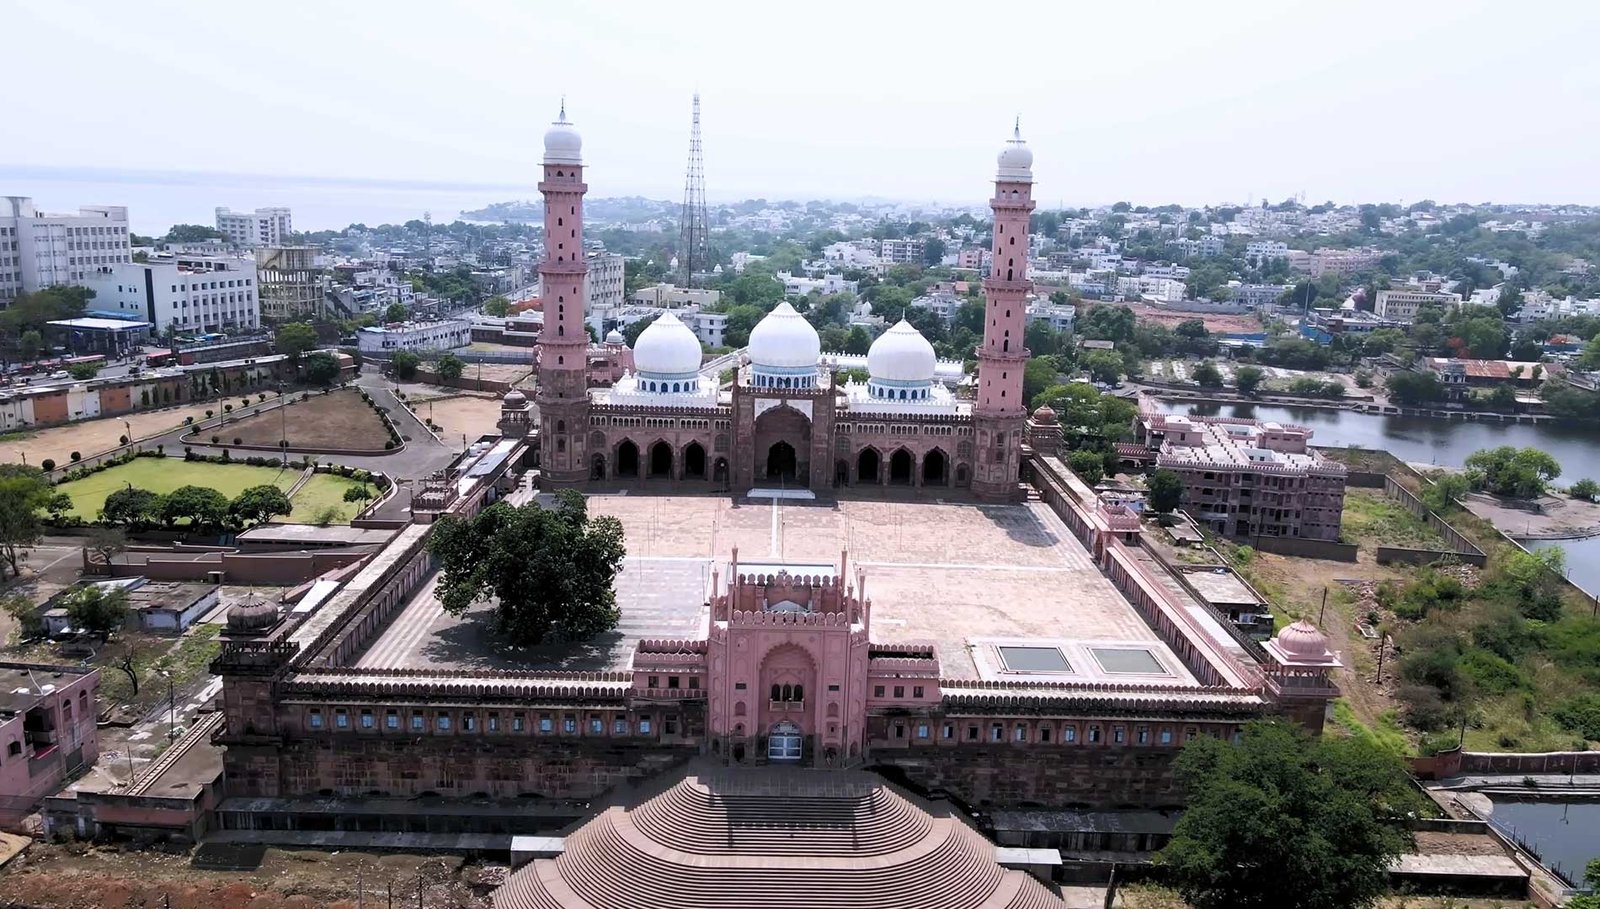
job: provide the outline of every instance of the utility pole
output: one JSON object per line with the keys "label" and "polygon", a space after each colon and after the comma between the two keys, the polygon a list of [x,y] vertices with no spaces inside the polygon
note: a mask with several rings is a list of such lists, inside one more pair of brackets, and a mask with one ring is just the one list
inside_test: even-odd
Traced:
{"label": "utility pole", "polygon": [[175,724],[175,688],[172,676],[168,674],[169,688],[169,743],[173,741],[176,737]]}

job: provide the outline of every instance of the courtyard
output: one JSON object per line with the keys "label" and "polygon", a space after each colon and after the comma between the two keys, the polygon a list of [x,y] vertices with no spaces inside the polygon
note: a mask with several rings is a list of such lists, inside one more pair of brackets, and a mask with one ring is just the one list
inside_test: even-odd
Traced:
{"label": "courtyard", "polygon": [[[616,587],[623,618],[617,630],[585,643],[515,650],[498,645],[486,621],[493,610],[483,603],[461,617],[444,614],[428,582],[355,663],[366,669],[411,668],[612,670],[626,667],[635,643],[642,638],[698,637],[705,633],[713,571],[726,580],[735,551],[743,570],[768,571],[783,565],[837,565],[847,550],[850,584],[861,570],[872,605],[872,638],[887,642],[933,641],[938,647],[947,677],[980,679],[993,664],[993,646],[1023,640],[1082,654],[1087,644],[1145,651],[1154,659],[1156,683],[1192,684],[1192,678],[1132,607],[1092,563],[1087,552],[1044,504],[982,505],[916,501],[847,500],[832,504],[734,500],[724,496],[589,496],[590,513],[613,515],[623,523],[628,556]],[[1078,659],[1070,672],[1081,679],[1099,678],[1092,660]]]}
{"label": "courtyard", "polygon": [[[165,494],[183,485],[195,485],[214,489],[231,499],[247,488],[259,485],[275,485],[287,492],[302,475],[300,469],[185,461],[171,458],[137,458],[131,462],[96,473],[88,477],[59,485],[57,490],[71,496],[73,504],[72,514],[89,521],[96,520],[107,496],[114,491],[130,486]],[[360,503],[343,502],[344,490],[360,485],[356,481],[336,475],[319,473],[314,475],[290,498],[295,511],[285,520],[291,523],[321,523],[322,517],[330,517],[329,523],[347,523],[361,507]]]}
{"label": "courtyard", "polygon": [[157,436],[183,426],[186,418],[192,418],[197,422],[204,419],[206,411],[219,409],[220,405],[214,400],[200,403],[132,413],[118,417],[104,417],[45,429],[13,431],[0,435],[0,460],[10,461],[14,459],[36,466],[46,459],[54,460],[58,466],[68,465],[72,451],[78,451],[84,458],[119,447],[121,436],[130,434],[135,439]]}

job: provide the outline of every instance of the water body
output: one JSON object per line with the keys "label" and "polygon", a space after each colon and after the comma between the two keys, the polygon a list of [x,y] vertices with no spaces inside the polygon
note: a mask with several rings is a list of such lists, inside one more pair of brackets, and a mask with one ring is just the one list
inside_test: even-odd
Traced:
{"label": "water body", "polygon": [[[1314,429],[1313,444],[1336,447],[1349,446],[1385,450],[1408,462],[1460,467],[1474,451],[1503,445],[1538,448],[1551,454],[1562,466],[1565,482],[1587,477],[1600,480],[1600,430],[1590,427],[1574,427],[1558,423],[1510,424],[1368,414],[1345,410],[1271,405],[1202,403],[1157,400],[1164,411],[1194,415],[1238,417],[1301,424]],[[1530,550],[1559,546],[1566,552],[1569,577],[1587,592],[1600,593],[1600,537],[1583,540],[1525,542]]]}
{"label": "water body", "polygon": [[74,212],[82,205],[127,205],[133,232],[160,236],[174,223],[215,224],[214,210],[218,205],[246,211],[269,206],[290,206],[296,230],[342,229],[351,224],[403,223],[430,211],[437,224],[457,220],[460,212],[511,199],[537,198],[537,168],[531,169],[526,185],[346,178],[292,177],[200,172],[188,173],[0,164],[0,195],[32,196],[39,209],[50,212]]}
{"label": "water body", "polygon": [[1548,867],[1557,868],[1567,877],[1580,882],[1587,862],[1600,856],[1600,802],[1584,802],[1512,801],[1495,798],[1493,802],[1492,822],[1533,848]]}

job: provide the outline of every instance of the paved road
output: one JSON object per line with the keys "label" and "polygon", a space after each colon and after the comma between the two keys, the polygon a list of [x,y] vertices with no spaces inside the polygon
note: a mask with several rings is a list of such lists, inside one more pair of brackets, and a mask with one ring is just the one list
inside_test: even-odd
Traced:
{"label": "paved road", "polygon": [[[309,453],[323,462],[331,461],[359,468],[380,471],[393,478],[403,480],[420,479],[448,465],[460,451],[438,441],[429,430],[394,397],[389,385],[375,370],[370,369],[354,383],[369,393],[380,406],[388,407],[391,418],[397,422],[402,435],[411,437],[404,449],[389,455],[373,456],[331,455],[324,453]],[[182,451],[186,444],[200,454],[219,454],[226,446],[182,442],[181,437],[189,430],[181,427],[165,435],[144,442],[146,448],[159,444],[166,445],[168,451]],[[307,454],[291,448],[288,453],[295,457]]]}

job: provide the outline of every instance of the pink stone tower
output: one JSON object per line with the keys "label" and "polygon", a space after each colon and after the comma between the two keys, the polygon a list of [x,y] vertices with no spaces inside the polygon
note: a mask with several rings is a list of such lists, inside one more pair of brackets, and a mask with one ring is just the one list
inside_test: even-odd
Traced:
{"label": "pink stone tower", "polygon": [[539,188],[545,199],[544,256],[540,269],[543,326],[538,344],[538,387],[536,398],[540,414],[540,456],[544,483],[551,488],[580,484],[587,477],[584,447],[589,407],[586,373],[586,353],[589,339],[585,321],[584,281],[587,269],[582,240],[583,198],[587,188],[582,176],[581,137],[566,119],[563,101],[560,117],[545,134],[544,173]]}
{"label": "pink stone tower", "polygon": [[1030,214],[1036,205],[1032,199],[1032,154],[1020,136],[1020,122],[999,157],[994,196],[991,201],[994,223],[991,270],[984,282],[986,313],[984,338],[977,352],[979,387],[974,413],[977,453],[973,484],[975,494],[991,501],[1013,501],[1019,496],[1020,461],[1027,410],[1023,395],[1023,373],[1029,354],[1024,345],[1026,298],[1032,286],[1027,277]]}

